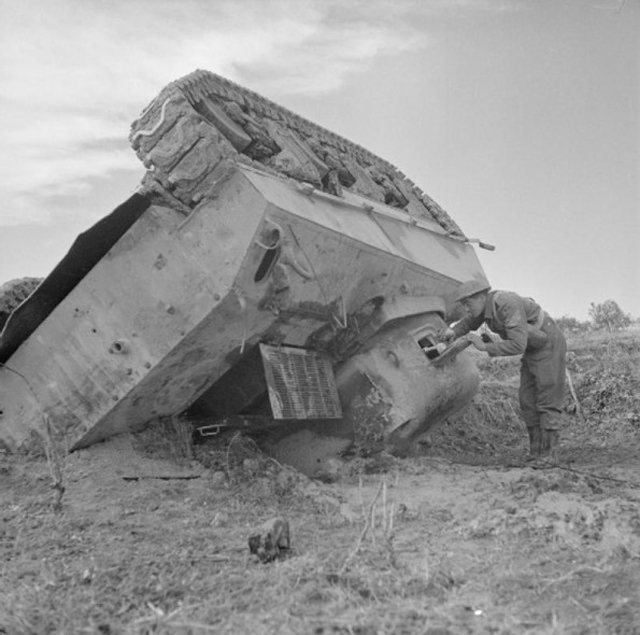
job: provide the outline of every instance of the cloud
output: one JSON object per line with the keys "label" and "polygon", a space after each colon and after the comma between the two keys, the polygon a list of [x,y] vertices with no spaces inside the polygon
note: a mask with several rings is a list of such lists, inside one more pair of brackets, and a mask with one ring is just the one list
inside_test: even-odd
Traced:
{"label": "cloud", "polygon": [[[0,225],[18,222],[46,222],[62,211],[55,196],[63,196],[67,208],[71,198],[85,196],[93,179],[104,178],[116,170],[143,170],[126,142],[130,123],[165,84],[198,68],[209,69],[273,98],[294,93],[320,94],[338,90],[350,75],[368,70],[380,56],[397,54],[427,45],[428,37],[412,18],[447,7],[484,6],[488,0],[370,1],[254,0],[130,0],[126,3],[102,0],[25,0],[5,4],[0,36],[0,83],[3,87],[0,113],[5,124],[0,129],[0,152],[4,152],[0,194],[7,205],[0,212]],[[498,0],[490,0],[494,7],[503,4]]]}
{"label": "cloud", "polygon": [[251,65],[237,64],[240,73],[254,84],[260,84],[263,90],[276,98],[282,95],[301,93],[321,95],[338,90],[351,75],[369,70],[380,56],[400,54],[426,45],[429,39],[423,34],[418,34],[407,28],[400,31],[384,26],[373,26],[362,24],[343,24],[339,30],[327,29],[322,23],[309,30],[304,41],[294,46],[284,44],[280,55],[252,61]]}

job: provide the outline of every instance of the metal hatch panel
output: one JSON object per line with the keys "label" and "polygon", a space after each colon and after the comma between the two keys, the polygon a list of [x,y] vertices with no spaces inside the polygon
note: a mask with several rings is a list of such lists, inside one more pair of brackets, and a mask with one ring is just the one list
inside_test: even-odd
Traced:
{"label": "metal hatch panel", "polygon": [[272,346],[260,343],[260,348],[266,377],[270,402],[274,419],[282,420],[329,419],[342,419],[342,411],[335,382],[332,366],[328,356],[311,350],[284,346]]}

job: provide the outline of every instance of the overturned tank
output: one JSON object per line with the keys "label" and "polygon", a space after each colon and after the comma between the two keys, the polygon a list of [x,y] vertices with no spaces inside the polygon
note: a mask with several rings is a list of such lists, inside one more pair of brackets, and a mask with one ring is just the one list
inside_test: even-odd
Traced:
{"label": "overturned tank", "polygon": [[432,426],[466,405],[477,389],[478,373],[465,351],[439,358],[433,352],[437,334],[453,315],[452,296],[462,280],[486,279],[470,241],[444,210],[389,163],[366,150],[211,72],[197,71],[167,86],[131,126],[130,143],[147,170],[137,193],[76,239],[68,254],[12,314],[0,337],[0,442],[11,450],[29,443],[32,435],[63,434],[72,448],[80,448],[124,431],[135,431],[162,417],[185,416],[203,436],[238,427],[255,435],[265,449],[279,459],[312,473],[329,458],[351,447],[402,454]]}

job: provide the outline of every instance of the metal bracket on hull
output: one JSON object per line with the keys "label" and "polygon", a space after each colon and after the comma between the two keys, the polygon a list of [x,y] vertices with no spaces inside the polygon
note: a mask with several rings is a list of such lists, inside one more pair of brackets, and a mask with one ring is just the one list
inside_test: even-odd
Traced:
{"label": "metal bracket on hull", "polygon": [[238,415],[215,419],[201,419],[200,421],[207,421],[206,425],[195,425],[195,431],[202,437],[209,437],[216,436],[226,430],[244,430],[250,432],[254,432],[264,430],[277,424],[271,417],[260,415]]}

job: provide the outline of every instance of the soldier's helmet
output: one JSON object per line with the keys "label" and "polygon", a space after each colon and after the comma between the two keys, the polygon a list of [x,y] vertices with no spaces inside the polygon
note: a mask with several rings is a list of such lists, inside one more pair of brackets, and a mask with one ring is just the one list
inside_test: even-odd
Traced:
{"label": "soldier's helmet", "polygon": [[484,291],[488,291],[492,288],[487,282],[479,280],[470,280],[461,284],[454,299],[459,302],[466,298],[470,297]]}

